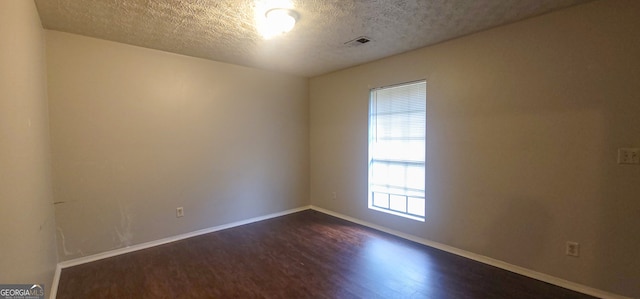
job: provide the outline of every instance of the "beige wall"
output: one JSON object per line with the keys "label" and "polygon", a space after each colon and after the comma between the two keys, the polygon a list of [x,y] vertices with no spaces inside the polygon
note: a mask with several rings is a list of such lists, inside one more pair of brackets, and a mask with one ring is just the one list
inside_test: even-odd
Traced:
{"label": "beige wall", "polygon": [[56,263],[55,226],[50,176],[49,132],[47,104],[46,74],[44,34],[33,1],[0,1],[0,241],[0,283],[44,283],[46,291],[50,290]]}
{"label": "beige wall", "polygon": [[[319,77],[310,79],[311,157],[311,203],[315,205],[380,225],[589,286],[624,295],[640,297],[640,166],[616,165],[617,147],[640,147],[640,7],[640,0],[606,0],[586,4]],[[367,210],[367,125],[368,93],[370,88],[419,79],[427,79],[427,209],[424,223]],[[565,257],[564,245],[569,240],[581,243],[581,257]],[[337,192],[337,200],[331,200],[331,192]]]}
{"label": "beige wall", "polygon": [[[308,79],[289,76],[54,31],[46,31],[52,146],[54,194],[59,245],[59,259],[66,260],[293,208],[308,204],[309,141],[308,136]],[[175,208],[183,206],[185,217],[176,219]]]}

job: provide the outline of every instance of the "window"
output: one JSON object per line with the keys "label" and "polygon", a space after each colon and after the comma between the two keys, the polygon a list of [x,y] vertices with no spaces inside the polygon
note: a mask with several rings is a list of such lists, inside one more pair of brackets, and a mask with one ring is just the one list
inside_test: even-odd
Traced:
{"label": "window", "polygon": [[424,221],[425,213],[425,167],[426,145],[426,81],[420,81],[371,90],[369,116],[369,192],[368,207],[372,209],[417,220]]}

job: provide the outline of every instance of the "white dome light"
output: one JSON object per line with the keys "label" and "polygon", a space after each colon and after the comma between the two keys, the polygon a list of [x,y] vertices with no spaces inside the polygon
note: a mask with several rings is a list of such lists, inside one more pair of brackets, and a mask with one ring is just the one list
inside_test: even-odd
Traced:
{"label": "white dome light", "polygon": [[268,38],[276,35],[285,33],[290,31],[294,26],[298,18],[298,14],[294,11],[290,9],[280,8],[269,9],[265,14],[266,20],[266,27],[263,35]]}

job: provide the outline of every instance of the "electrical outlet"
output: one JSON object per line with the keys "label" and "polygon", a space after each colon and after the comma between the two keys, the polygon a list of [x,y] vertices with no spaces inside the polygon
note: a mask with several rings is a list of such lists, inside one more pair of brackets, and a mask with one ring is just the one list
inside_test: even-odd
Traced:
{"label": "electrical outlet", "polygon": [[640,149],[638,148],[619,148],[618,151],[618,164],[640,164]]}
{"label": "electrical outlet", "polygon": [[176,210],[176,216],[177,218],[182,217],[184,216],[184,212],[183,207],[177,207]]}
{"label": "electrical outlet", "polygon": [[580,247],[579,243],[575,242],[567,241],[566,244],[566,255],[576,257],[579,257]]}

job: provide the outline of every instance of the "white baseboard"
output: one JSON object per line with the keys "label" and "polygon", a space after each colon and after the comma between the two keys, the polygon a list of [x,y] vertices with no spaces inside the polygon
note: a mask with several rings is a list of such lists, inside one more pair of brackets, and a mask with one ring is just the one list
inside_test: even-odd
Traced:
{"label": "white baseboard", "polygon": [[311,209],[352,222],[378,230],[387,233],[418,243],[486,264],[538,280],[578,292],[600,298],[615,299],[633,299],[597,289],[569,281],[549,275],[518,266],[488,257],[422,238],[391,229],[342,214],[312,205]]}
{"label": "white baseboard", "polygon": [[50,299],[55,299],[58,287],[60,276],[62,269],[95,261],[128,253],[161,245],[189,238],[213,232],[235,227],[260,221],[282,216],[310,209],[312,206],[305,206],[297,208],[248,219],[208,228],[187,233],[135,245],[108,251],[92,255],[61,262],[57,265],[53,283],[52,283]]}
{"label": "white baseboard", "polygon": [[50,291],[49,297],[50,299],[54,299],[56,298],[59,281],[60,279],[61,269],[60,265],[56,265],[56,267],[52,284]]}
{"label": "white baseboard", "polygon": [[55,299],[62,269],[107,258],[157,246],[193,237],[230,228],[290,214],[310,209],[378,230],[384,232],[418,243],[454,254],[525,276],[555,285],[589,295],[601,298],[620,299],[632,299],[562,279],[484,256],[450,246],[401,232],[322,208],[316,206],[310,205],[262,216],[252,218],[196,231],[166,238],[117,249],[97,254],[61,262],[57,265],[51,289],[50,299]]}

